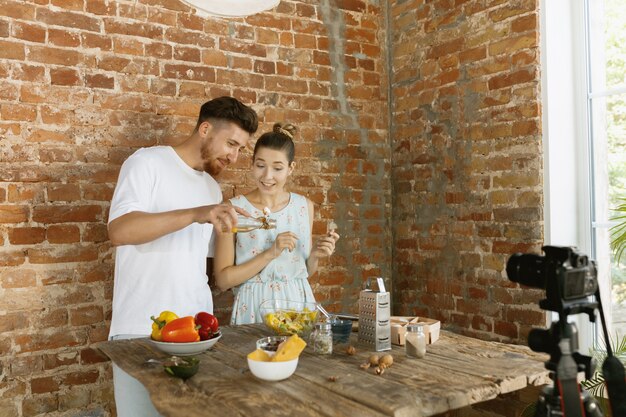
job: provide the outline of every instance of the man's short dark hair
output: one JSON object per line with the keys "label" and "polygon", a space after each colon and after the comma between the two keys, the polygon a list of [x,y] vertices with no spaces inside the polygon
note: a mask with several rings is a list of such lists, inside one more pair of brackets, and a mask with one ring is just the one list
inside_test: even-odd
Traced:
{"label": "man's short dark hair", "polygon": [[196,127],[196,131],[199,128],[200,124],[211,119],[233,122],[250,134],[254,134],[258,128],[258,118],[256,112],[251,108],[245,105],[235,98],[224,96],[205,102],[201,107]]}

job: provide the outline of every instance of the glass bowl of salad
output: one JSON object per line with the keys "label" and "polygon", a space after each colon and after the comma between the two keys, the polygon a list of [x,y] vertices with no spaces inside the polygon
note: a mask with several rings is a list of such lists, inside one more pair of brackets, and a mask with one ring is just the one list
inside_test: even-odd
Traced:
{"label": "glass bowl of salad", "polygon": [[300,336],[307,336],[311,331],[317,319],[318,315],[317,303],[313,302],[308,303],[304,302],[284,300],[267,300],[260,305],[260,311],[263,319],[263,323],[277,335],[287,335],[297,334]]}

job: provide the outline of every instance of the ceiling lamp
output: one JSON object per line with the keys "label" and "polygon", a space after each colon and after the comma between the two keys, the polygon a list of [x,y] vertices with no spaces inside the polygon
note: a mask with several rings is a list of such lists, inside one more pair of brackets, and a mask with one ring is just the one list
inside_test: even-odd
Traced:
{"label": "ceiling lamp", "polygon": [[195,8],[197,14],[202,16],[237,17],[242,17],[262,12],[275,7],[279,4],[280,0],[183,0],[183,2]]}

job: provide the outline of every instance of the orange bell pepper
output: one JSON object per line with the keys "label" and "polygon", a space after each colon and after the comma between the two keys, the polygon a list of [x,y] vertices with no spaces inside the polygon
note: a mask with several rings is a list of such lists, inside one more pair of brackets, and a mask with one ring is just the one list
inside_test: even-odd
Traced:
{"label": "orange bell pepper", "polygon": [[161,333],[163,343],[164,342],[174,342],[178,343],[195,342],[200,341],[200,336],[198,330],[201,327],[196,324],[193,316],[188,316],[180,318],[171,321],[164,326]]}

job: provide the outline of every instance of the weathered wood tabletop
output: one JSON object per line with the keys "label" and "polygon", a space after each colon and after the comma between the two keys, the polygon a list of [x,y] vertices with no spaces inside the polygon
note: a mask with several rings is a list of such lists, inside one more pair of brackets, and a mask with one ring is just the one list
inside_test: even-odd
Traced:
{"label": "weathered wood tabletop", "polygon": [[197,356],[202,361],[198,374],[184,382],[165,373],[160,365],[145,365],[147,359],[168,357],[145,339],[123,340],[102,343],[98,348],[120,367],[145,385],[156,408],[165,416],[348,416],[400,416],[425,417],[495,398],[497,395],[521,389],[529,385],[540,385],[548,383],[548,373],[543,364],[548,355],[537,354],[522,346],[483,341],[443,331],[437,343],[429,345],[425,359],[410,359],[405,356],[404,347],[393,346],[394,365],[379,377],[372,369],[364,370],[359,367],[374,352],[371,347],[359,344],[355,333],[352,334],[352,343],[358,351],[354,356],[347,355],[344,348],[336,348],[332,356],[316,356],[308,346],[302,354],[295,374],[285,381],[269,382],[258,380],[248,371],[246,355],[253,350],[257,339],[270,334],[264,325],[221,327],[223,336],[212,349]]}

